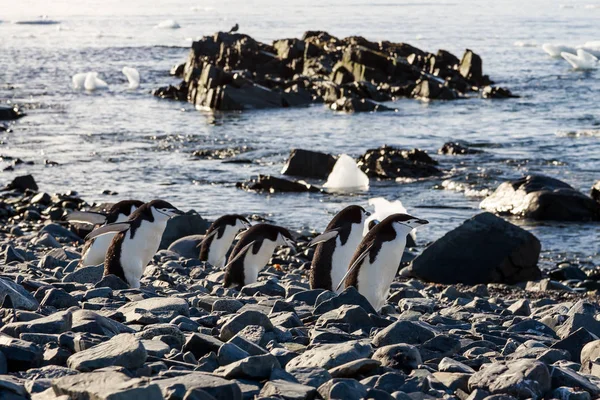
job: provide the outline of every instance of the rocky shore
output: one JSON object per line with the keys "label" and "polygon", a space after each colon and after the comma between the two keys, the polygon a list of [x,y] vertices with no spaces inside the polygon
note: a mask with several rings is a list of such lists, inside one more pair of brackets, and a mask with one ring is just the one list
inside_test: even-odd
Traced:
{"label": "rocky shore", "polygon": [[158,88],[153,92],[157,97],[187,101],[200,108],[224,111],[305,106],[322,102],[335,111],[349,112],[393,110],[382,103],[405,97],[429,100],[450,100],[473,97],[494,98],[516,97],[507,89],[495,86],[488,76],[483,74],[481,57],[468,48],[460,59],[446,50],[439,50],[435,55],[405,43],[373,42],[357,35],[341,39],[322,31],[307,31],[301,39],[281,39],[269,44],[259,42],[245,34],[219,32],[194,41],[186,63],[173,67],[170,74],[184,79],[179,85]]}
{"label": "rocky shore", "polygon": [[[259,281],[238,291],[222,287],[223,272],[186,251],[185,237],[204,233],[209,223],[192,211],[172,221],[167,230],[159,251],[143,276],[141,289],[131,289],[115,276],[103,276],[103,266],[76,269],[86,228],[64,224],[63,215],[78,209],[103,209],[103,205],[90,206],[73,192],[55,196],[40,191],[32,176],[18,177],[1,192],[0,213],[3,269],[0,278],[1,323],[0,332],[0,395],[8,399],[242,399],[265,398],[294,399],[541,399],[590,399],[600,397],[600,322],[597,318],[600,271],[563,263],[554,270],[543,272],[536,267],[540,244],[533,235],[489,213],[480,214],[429,246],[410,264],[410,256],[393,286],[388,303],[378,312],[352,287],[340,294],[309,288],[307,273],[313,250],[306,247],[310,238],[297,234],[298,251],[279,250],[259,277]],[[448,244],[459,246],[450,257],[440,258],[440,251],[449,252]],[[493,235],[493,240],[474,242],[483,233]],[[476,277],[467,286],[461,277]],[[179,245],[168,248],[178,238]]]}

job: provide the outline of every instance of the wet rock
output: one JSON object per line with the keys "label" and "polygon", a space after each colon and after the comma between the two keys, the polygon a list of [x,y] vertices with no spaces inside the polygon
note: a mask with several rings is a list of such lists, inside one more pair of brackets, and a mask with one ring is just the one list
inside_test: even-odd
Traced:
{"label": "wet rock", "polygon": [[320,192],[321,190],[316,187],[302,181],[293,181],[268,175],[258,175],[258,177],[245,182],[236,183],[236,186],[245,190],[274,193],[279,192]]}
{"label": "wet rock", "polygon": [[436,167],[437,162],[430,157],[426,152],[418,149],[408,150],[404,150],[388,146],[383,146],[376,149],[370,149],[358,159],[358,166],[370,177],[385,179],[408,178],[422,178],[440,175],[441,171]]}
{"label": "wet rock", "polygon": [[541,246],[539,240],[529,232],[489,213],[482,213],[466,221],[460,226],[449,232],[424,250],[412,263],[412,274],[426,281],[449,284],[456,283],[472,284],[498,282],[503,283],[512,283],[538,279],[541,274],[537,264]]}
{"label": "wet rock", "polygon": [[321,367],[326,369],[330,369],[358,359],[369,358],[373,352],[372,347],[367,343],[359,341],[351,341],[339,344],[327,344],[316,347],[305,352],[299,356],[291,360],[286,367],[286,371],[292,371],[297,368],[314,367]]}
{"label": "wet rock", "polygon": [[86,372],[110,366],[121,366],[126,368],[135,369],[141,367],[147,359],[147,353],[140,340],[129,334],[121,334],[114,337],[110,340],[83,351],[73,354],[67,361],[68,367],[79,371]]}
{"label": "wet rock", "polygon": [[112,399],[139,398],[150,400],[158,400],[163,399],[161,391],[158,385],[151,383],[143,379],[131,379],[121,372],[111,371],[87,373],[67,376],[52,381],[52,389],[57,396],[66,395],[70,398],[107,400]]}
{"label": "wet rock", "polygon": [[30,311],[34,311],[38,309],[39,305],[38,301],[26,290],[20,285],[8,279],[0,278],[0,299],[4,300],[8,296],[10,297],[13,307],[17,309],[21,309]]}
{"label": "wet rock", "polygon": [[30,190],[36,192],[38,191],[38,186],[35,180],[32,175],[24,175],[22,176],[17,176],[7,185],[6,189],[11,190],[16,190],[21,192],[25,192],[26,190]]}
{"label": "wet rock", "polygon": [[326,179],[327,178],[336,162],[336,158],[332,155],[316,151],[300,149],[292,149],[289,157],[281,172],[283,175],[300,176],[314,178]]}
{"label": "wet rock", "polygon": [[451,100],[459,98],[458,93],[454,90],[442,83],[432,79],[421,79],[415,83],[416,85],[411,94],[411,96],[420,99],[424,99]]}
{"label": "wet rock", "polygon": [[0,105],[0,121],[3,120],[15,120],[25,115],[19,110],[17,106],[10,106]]}
{"label": "wet rock", "polygon": [[238,378],[239,379],[250,379],[259,380],[266,379],[270,376],[272,369],[281,367],[276,358],[270,354],[265,354],[267,355],[251,356],[246,358],[229,364],[214,371],[215,374],[222,376],[228,379]]}
{"label": "wet rock", "polygon": [[514,94],[508,89],[500,87],[494,86],[485,86],[482,92],[482,98],[493,98],[497,99],[510,98],[518,98],[519,96]]}
{"label": "wet rock", "polygon": [[459,69],[458,69],[461,76],[462,76],[470,82],[475,86],[484,86],[488,85],[492,83],[487,76],[483,75],[482,68],[482,61],[480,56],[475,53],[471,50],[467,49],[464,54],[460,62]]}
{"label": "wet rock", "polygon": [[519,179],[502,183],[493,194],[481,202],[480,207],[499,214],[505,214],[540,220],[577,221],[595,221],[600,220],[600,204],[562,181],[542,175],[530,175]]}
{"label": "wet rock", "polygon": [[435,332],[431,329],[423,324],[418,322],[406,321],[398,321],[381,330],[373,339],[373,345],[380,347],[389,345],[393,345],[401,343],[414,344],[421,344],[431,339],[435,336]]}
{"label": "wet rock", "polygon": [[473,149],[460,142],[446,142],[438,151],[439,154],[452,155],[465,155],[478,154],[483,152],[477,149]]}
{"label": "wet rock", "polygon": [[392,111],[393,109],[369,99],[360,99],[353,97],[342,97],[330,105],[330,108],[334,111],[349,113],[362,112],[373,112]]}
{"label": "wet rock", "polygon": [[551,381],[548,369],[542,362],[530,360],[518,360],[509,362],[497,362],[486,365],[470,377],[468,385],[470,390],[481,389],[491,392],[493,394],[507,394],[521,399],[532,398],[539,398],[551,388]]}
{"label": "wet rock", "polygon": [[592,198],[598,202],[600,202],[600,180],[593,185],[593,186],[590,194]]}
{"label": "wet rock", "polygon": [[177,216],[169,220],[163,234],[159,249],[166,249],[175,241],[183,237],[194,235],[205,234],[210,225],[209,222],[193,211],[188,211],[186,214]]}
{"label": "wet rock", "polygon": [[396,344],[394,345],[389,345],[378,348],[373,355],[373,359],[380,361],[383,366],[400,370],[406,373],[408,373],[422,364],[422,359],[418,349],[414,346],[407,344]]}
{"label": "wet rock", "polygon": [[260,393],[260,397],[271,397],[289,400],[310,400],[314,399],[318,391],[313,387],[283,380],[271,380],[265,384]]}

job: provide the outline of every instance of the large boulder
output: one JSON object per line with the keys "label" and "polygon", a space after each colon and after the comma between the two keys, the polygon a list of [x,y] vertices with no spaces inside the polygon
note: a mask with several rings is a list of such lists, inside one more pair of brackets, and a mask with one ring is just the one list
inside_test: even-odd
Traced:
{"label": "large boulder", "polygon": [[21,113],[19,109],[15,106],[12,107],[8,106],[0,105],[0,120],[14,120],[19,118],[25,115],[26,114]]}
{"label": "large boulder", "polygon": [[471,83],[476,86],[484,86],[488,85],[492,83],[489,78],[483,74],[481,57],[475,53],[471,50],[467,49],[464,54],[460,62],[459,69],[459,73],[466,79]]}
{"label": "large boulder", "polygon": [[468,220],[436,241],[428,247],[412,262],[411,271],[415,276],[427,281],[446,284],[461,283],[469,284],[490,283],[511,283],[539,279],[541,273],[537,265],[541,247],[539,240],[532,234],[490,213],[482,213]]}
{"label": "large boulder", "polygon": [[478,371],[471,376],[468,383],[469,390],[472,391],[476,389],[485,390],[493,394],[504,394],[513,396],[519,399],[541,398],[545,393],[551,389],[551,379],[549,371],[546,365],[543,362],[527,359],[505,362],[497,362],[485,365]]}
{"label": "large boulder", "polygon": [[385,145],[379,148],[366,150],[368,151],[358,159],[358,166],[370,177],[385,179],[408,178],[421,178],[440,175],[442,173],[436,166],[438,163],[434,160],[424,151],[417,149],[405,150]]}
{"label": "large boulder", "polygon": [[459,97],[457,92],[446,85],[442,83],[433,80],[427,79],[420,79],[417,83],[411,94],[413,98],[414,97],[420,99],[426,99],[449,100],[457,99]]}
{"label": "large boulder", "polygon": [[56,396],[64,397],[72,399],[136,399],[159,400],[163,398],[161,391],[158,385],[139,378],[132,379],[120,372],[114,371],[101,371],[103,372],[85,373],[74,375],[69,375],[52,381],[52,388]]}
{"label": "large boulder", "polygon": [[237,187],[246,190],[272,193],[281,192],[321,192],[318,188],[302,181],[293,181],[268,175],[258,175],[258,177],[245,182],[241,182],[236,184]]}
{"label": "large boulder", "polygon": [[286,165],[282,169],[281,173],[285,175],[300,176],[326,179],[336,162],[336,158],[332,155],[316,151],[300,149],[292,149]]}
{"label": "large boulder", "polygon": [[519,179],[502,183],[494,193],[481,202],[480,208],[500,214],[506,214],[538,220],[581,221],[600,221],[600,204],[567,184],[557,179],[539,175],[530,175]]}
{"label": "large boulder", "polygon": [[70,356],[67,361],[68,367],[83,372],[87,372],[106,367],[113,366],[120,366],[131,369],[135,369],[141,367],[147,359],[147,353],[141,341],[131,334],[120,334],[107,341],[86,350],[81,351]]}
{"label": "large boulder", "polygon": [[159,249],[167,249],[172,243],[181,238],[187,236],[201,234],[205,234],[210,225],[210,223],[198,214],[192,211],[188,211],[186,214],[177,216],[169,220],[166,228],[163,234]]}

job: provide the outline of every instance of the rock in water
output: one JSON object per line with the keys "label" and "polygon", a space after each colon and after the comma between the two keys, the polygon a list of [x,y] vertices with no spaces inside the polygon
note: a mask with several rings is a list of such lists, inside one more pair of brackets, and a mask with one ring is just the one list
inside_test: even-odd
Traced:
{"label": "rock in water", "polygon": [[581,221],[600,221],[600,204],[562,181],[541,175],[530,175],[519,179],[502,183],[494,193],[481,202],[480,208],[500,214],[508,214],[538,220]]}
{"label": "rock in water", "polygon": [[19,118],[25,115],[21,113],[16,106],[11,107],[7,106],[0,105],[0,120],[14,120]]}
{"label": "rock in water", "polygon": [[320,152],[301,149],[292,149],[286,165],[282,169],[281,173],[285,175],[300,176],[315,178],[327,178],[336,163],[336,158],[332,155]]}
{"label": "rock in water", "polygon": [[332,171],[329,175],[327,181],[322,187],[333,190],[367,190],[369,186],[369,178],[364,172],[360,170],[353,158],[343,153],[339,158],[334,166]]}
{"label": "rock in water", "polygon": [[105,342],[83,351],[73,354],[67,361],[68,367],[82,372],[86,372],[110,366],[120,366],[131,369],[135,369],[141,367],[147,359],[147,353],[140,340],[129,334],[120,334]]}
{"label": "rock in water", "polygon": [[411,271],[414,275],[426,281],[447,284],[457,283],[474,284],[495,282],[500,283],[512,283],[539,279],[541,275],[537,263],[541,247],[539,240],[532,234],[490,213],[482,213],[468,220],[436,241],[428,247],[412,262]]}
{"label": "rock in water", "polygon": [[257,179],[252,179],[246,182],[237,183],[236,186],[245,190],[274,193],[279,192],[321,192],[318,188],[303,181],[293,181],[268,175],[258,175]]}
{"label": "rock in water", "polygon": [[379,148],[367,150],[358,160],[358,164],[363,171],[370,177],[382,179],[413,178],[417,179],[440,175],[443,173],[436,167],[438,163],[434,160],[424,151],[417,149],[405,150],[385,145]]}
{"label": "rock in water", "polygon": [[18,176],[14,178],[12,182],[8,184],[6,188],[10,190],[16,190],[21,192],[25,192],[27,190],[38,191],[38,186],[35,180],[32,175],[24,175],[22,176]]}
{"label": "rock in water", "polygon": [[595,200],[600,203],[600,180],[599,179],[594,185],[591,190],[591,197]]}
{"label": "rock in water", "polygon": [[123,67],[122,72],[127,78],[129,83],[129,89],[137,89],[140,85],[140,75],[137,69],[129,67]]}

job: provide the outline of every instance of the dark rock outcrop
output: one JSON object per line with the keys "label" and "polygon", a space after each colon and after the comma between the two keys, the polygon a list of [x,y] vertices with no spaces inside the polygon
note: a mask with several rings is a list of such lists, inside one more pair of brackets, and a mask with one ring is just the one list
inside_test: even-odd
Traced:
{"label": "dark rock outcrop", "polygon": [[417,149],[405,150],[385,145],[379,148],[367,150],[365,154],[359,157],[357,165],[370,177],[384,179],[409,178],[421,178],[440,175],[442,173],[436,166],[438,163],[434,160],[424,151]]}
{"label": "dark rock outcrop", "polygon": [[448,142],[443,145],[438,151],[439,154],[452,155],[464,155],[479,154],[483,152],[480,150],[471,148],[461,142],[457,141],[458,142]]}
{"label": "dark rock outcrop", "polygon": [[0,120],[15,120],[25,115],[20,111],[18,107],[14,106],[13,107],[0,105]]}
{"label": "dark rock outcrop", "polygon": [[540,175],[530,175],[519,179],[502,183],[493,194],[481,201],[480,208],[499,214],[506,214],[539,220],[578,221],[600,221],[600,204],[567,184],[557,179]]}
{"label": "dark rock outcrop", "polygon": [[436,241],[424,250],[412,263],[411,270],[414,275],[426,281],[450,284],[455,283],[473,284],[498,282],[503,283],[512,283],[538,279],[541,275],[537,263],[541,247],[539,240],[530,233],[490,213],[482,213],[468,220]]}
{"label": "dark rock outcrop", "polygon": [[321,190],[316,187],[301,181],[293,181],[268,175],[259,175],[258,177],[249,181],[237,183],[236,186],[245,190],[274,193],[279,192],[320,192]]}
{"label": "dark rock outcrop", "polygon": [[594,185],[591,190],[591,197],[598,202],[600,202],[600,181],[597,181]]}
{"label": "dark rock outcrop", "polygon": [[286,165],[282,169],[281,173],[285,175],[300,176],[324,179],[328,177],[336,162],[336,158],[332,155],[316,151],[300,149],[292,149]]}

